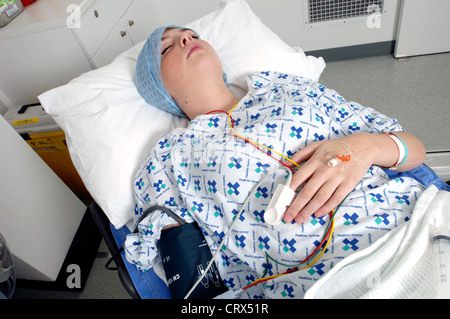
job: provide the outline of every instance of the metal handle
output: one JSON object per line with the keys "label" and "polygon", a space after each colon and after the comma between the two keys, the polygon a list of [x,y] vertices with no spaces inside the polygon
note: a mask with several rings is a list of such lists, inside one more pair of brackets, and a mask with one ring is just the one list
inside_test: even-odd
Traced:
{"label": "metal handle", "polygon": [[121,31],[121,33],[120,33],[122,37],[125,37],[127,35],[126,31]]}
{"label": "metal handle", "polygon": [[134,26],[135,23],[134,20],[129,20],[128,24],[129,22],[129,26]]}

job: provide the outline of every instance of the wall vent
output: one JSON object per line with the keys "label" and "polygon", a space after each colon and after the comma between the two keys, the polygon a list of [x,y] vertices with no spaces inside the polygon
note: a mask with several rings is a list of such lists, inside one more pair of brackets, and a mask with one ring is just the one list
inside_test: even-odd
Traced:
{"label": "wall vent", "polygon": [[319,24],[325,22],[346,22],[356,18],[366,18],[370,15],[376,13],[382,14],[383,12],[384,0],[304,0],[305,12],[307,15],[307,24],[311,27],[315,24]]}

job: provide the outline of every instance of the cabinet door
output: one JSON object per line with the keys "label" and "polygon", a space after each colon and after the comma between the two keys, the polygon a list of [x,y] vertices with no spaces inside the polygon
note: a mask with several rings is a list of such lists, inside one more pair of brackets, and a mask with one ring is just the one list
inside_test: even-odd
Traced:
{"label": "cabinet door", "polygon": [[450,1],[446,0],[430,0],[426,1],[418,0],[404,0],[402,3],[401,13],[399,22],[398,33],[394,55],[396,58],[445,52],[450,51],[450,38],[448,34],[450,27],[450,21],[447,16],[450,12]]}
{"label": "cabinet door", "polygon": [[98,51],[92,59],[91,63],[94,67],[98,68],[106,65],[113,61],[113,59],[123,52],[132,47],[133,44],[129,35],[127,31],[126,32],[126,27],[123,21],[119,21],[114,28]]}
{"label": "cabinet door", "polygon": [[159,19],[156,17],[151,5],[151,1],[145,0],[134,0],[132,4],[123,17],[122,20],[127,27],[127,31],[135,45],[147,39],[152,32],[158,27],[160,26]]}
{"label": "cabinet door", "polygon": [[82,73],[92,69],[85,55],[69,28],[63,27],[58,29],[48,30],[43,32],[31,33],[25,36],[7,39],[0,41],[0,52],[2,58],[0,76],[0,89],[3,94],[0,94],[0,98],[7,101],[8,107],[12,106],[37,102],[37,96],[45,91],[64,84]]}
{"label": "cabinet door", "polygon": [[96,0],[83,15],[81,18],[81,23],[80,28],[73,29],[77,35],[90,58],[94,57],[95,54],[116,24],[132,2],[132,0],[118,0],[114,1],[106,0]]}

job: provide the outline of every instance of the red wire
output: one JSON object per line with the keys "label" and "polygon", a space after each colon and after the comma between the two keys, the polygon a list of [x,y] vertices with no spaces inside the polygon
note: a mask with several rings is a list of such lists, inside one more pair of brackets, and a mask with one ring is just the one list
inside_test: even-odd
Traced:
{"label": "red wire", "polygon": [[[310,255],[306,258],[299,264],[302,264],[306,262],[314,256],[317,252],[326,242],[326,241],[330,239],[329,237],[332,230],[332,226],[331,228],[330,226],[323,240],[322,241]],[[258,281],[251,284],[241,289],[245,290],[251,287],[264,282],[271,280],[273,278],[266,278],[268,279]],[[298,267],[294,267],[279,275],[284,275],[298,270]],[[332,212],[329,213],[330,219],[332,218]]]}
{"label": "red wire", "polygon": [[[251,145],[262,152],[268,156],[272,158],[278,162],[282,165],[289,169],[292,173],[295,173],[295,171],[285,163],[282,161],[276,158],[264,150],[262,149],[257,145],[253,144],[251,140],[235,135],[230,132],[230,135],[240,139]],[[212,113],[218,112],[227,114],[231,120],[231,127],[234,128],[234,121],[230,114],[228,112],[221,110],[215,110],[207,113],[206,114],[208,115]]]}
{"label": "red wire", "polygon": [[[285,163],[263,150],[257,145],[254,144],[249,140],[233,134],[230,131],[230,135],[238,138],[253,146],[268,156],[274,159],[284,166],[289,169],[294,173],[295,171]],[[327,233],[322,241],[310,255],[305,258],[301,263],[301,264],[305,263],[314,256],[317,252],[326,242],[329,238],[332,229],[330,226]],[[234,120],[228,112],[221,110],[216,110],[206,113],[208,115],[212,113],[218,112],[227,114],[231,121],[231,127],[234,128]],[[269,279],[259,281],[249,285],[243,288],[243,290],[247,289],[253,286],[267,281],[272,278],[267,278]],[[281,274],[282,275],[298,270],[298,267],[295,267]],[[329,214],[331,221],[332,215],[332,211]]]}

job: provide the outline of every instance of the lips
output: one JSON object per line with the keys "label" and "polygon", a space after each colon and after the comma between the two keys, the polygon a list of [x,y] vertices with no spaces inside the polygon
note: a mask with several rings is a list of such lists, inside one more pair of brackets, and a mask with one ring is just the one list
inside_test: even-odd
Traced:
{"label": "lips", "polygon": [[194,53],[200,50],[203,50],[203,47],[201,45],[197,44],[192,44],[189,48],[189,49],[187,57],[188,58]]}

